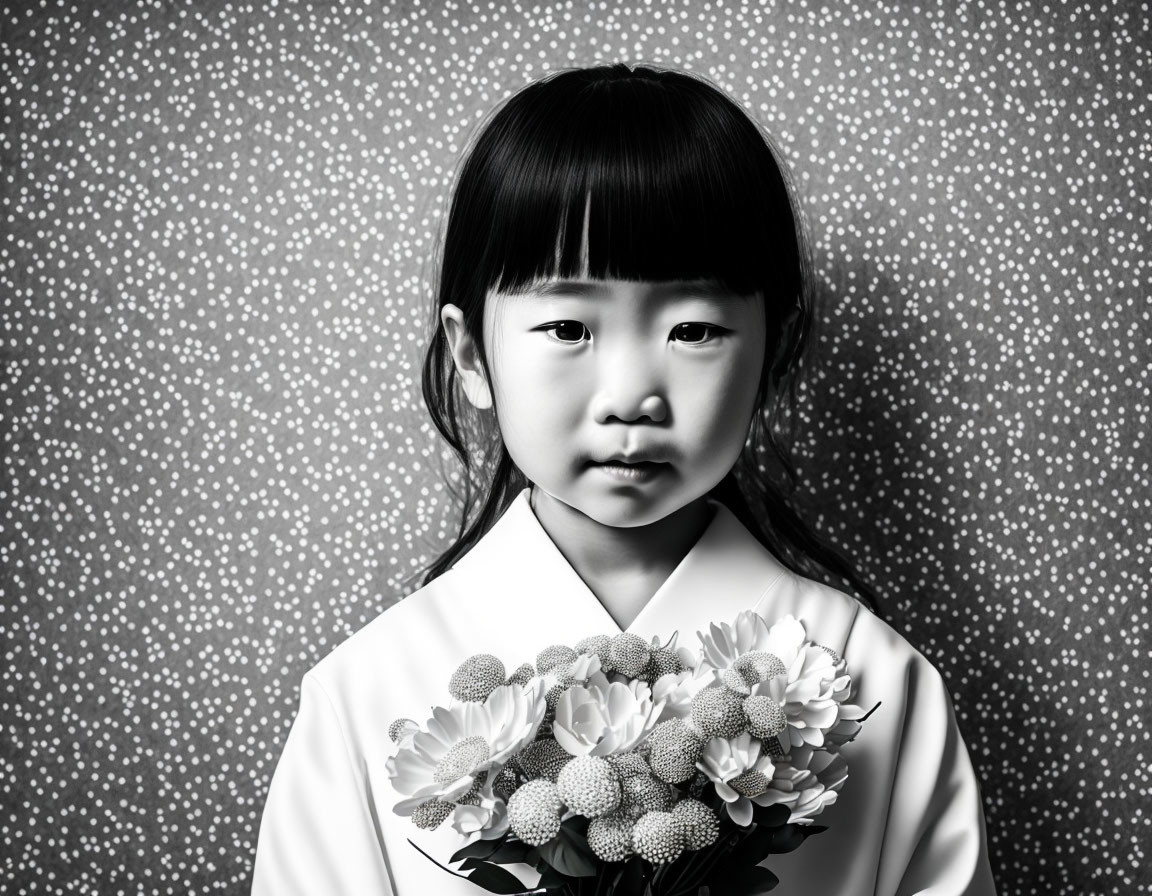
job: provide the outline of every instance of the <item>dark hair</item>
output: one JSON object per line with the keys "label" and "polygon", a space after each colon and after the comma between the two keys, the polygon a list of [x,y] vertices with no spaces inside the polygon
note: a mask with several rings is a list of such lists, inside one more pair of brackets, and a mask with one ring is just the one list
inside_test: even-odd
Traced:
{"label": "dark hair", "polygon": [[[712,492],[787,566],[807,576],[827,571],[847,581],[875,607],[874,596],[844,559],[814,534],[787,500],[796,483],[789,455],[797,371],[811,329],[810,265],[800,217],[786,169],[767,136],[738,105],[704,79],[682,72],[616,65],[559,72],[524,88],[497,110],[482,130],[459,170],[443,239],[434,328],[445,304],[458,305],[487,371],[481,324],[488,291],[514,292],[540,277],[581,275],[585,216],[587,227],[587,276],[633,280],[712,279],[740,295],[762,295],[768,343],[750,437],[735,467]],[[426,570],[425,583],[444,572],[476,543],[527,483],[505,449],[491,416],[476,414],[460,393],[447,339],[435,331],[423,365],[423,393],[433,421],[464,466],[460,492],[464,508],[457,540]]]}

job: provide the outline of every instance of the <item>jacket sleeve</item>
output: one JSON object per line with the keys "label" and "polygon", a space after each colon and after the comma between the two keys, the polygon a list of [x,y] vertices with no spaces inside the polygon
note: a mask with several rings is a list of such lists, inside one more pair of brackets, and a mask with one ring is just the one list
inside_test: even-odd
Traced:
{"label": "jacket sleeve", "polygon": [[253,896],[292,894],[394,894],[384,849],[360,767],[350,753],[337,713],[319,681],[310,671],[302,682],[300,707],[272,779],[259,830],[252,891]]}
{"label": "jacket sleeve", "polygon": [[887,821],[879,892],[907,896],[994,896],[995,890],[989,863],[982,802],[976,777],[956,722],[950,699],[939,673],[924,660],[913,665],[909,679],[908,708],[896,766],[890,814]]}

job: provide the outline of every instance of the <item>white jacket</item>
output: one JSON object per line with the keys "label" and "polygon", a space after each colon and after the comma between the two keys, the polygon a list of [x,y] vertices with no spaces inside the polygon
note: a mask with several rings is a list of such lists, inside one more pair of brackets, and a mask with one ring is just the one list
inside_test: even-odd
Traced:
{"label": "white jacket", "polygon": [[[448,823],[429,833],[391,811],[399,796],[392,790],[384,764],[394,750],[387,731],[392,720],[405,716],[423,724],[433,705],[448,705],[448,676],[467,656],[491,652],[511,670],[550,644],[571,644],[588,635],[619,633],[619,627],[555,547],[534,516],[524,492],[480,542],[448,573],[396,604],[318,663],[302,680],[300,708],[275,773],[262,817],[255,867],[253,894],[397,894],[401,896],[480,896],[484,891],[437,868],[408,843],[409,838],[444,863],[461,841]],[[818,820],[829,827],[789,855],[773,856],[768,864],[782,881],[774,893],[813,896],[993,895],[979,790],[941,678],[929,662],[894,631],[849,597],[789,572],[721,505],[707,530],[627,630],[647,638],[680,632],[679,644],[692,647],[711,622],[731,622],[741,610],[753,608],[770,622],[789,613],[802,620],[811,639],[842,654],[858,688],[853,702],[865,708],[881,703],[854,742],[842,748],[850,773],[840,797]]]}

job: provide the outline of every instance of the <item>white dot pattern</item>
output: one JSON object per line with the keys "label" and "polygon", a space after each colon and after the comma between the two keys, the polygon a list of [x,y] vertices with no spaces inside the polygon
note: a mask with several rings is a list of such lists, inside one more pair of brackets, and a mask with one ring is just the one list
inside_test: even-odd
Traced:
{"label": "white dot pattern", "polygon": [[1148,9],[1139,3],[1055,4],[1022,13],[1016,4],[760,3],[398,4],[41,3],[3,8],[0,278],[0,434],[0,641],[3,651],[0,829],[6,893],[200,892],[244,889],[250,876],[259,815],[305,670],[409,587],[407,580],[450,536],[455,517],[418,389],[434,243],[454,162],[482,116],[507,93],[557,67],[626,59],[690,68],[716,80],[776,134],[794,167],[811,226],[824,311],[798,454],[814,520],[885,594],[889,619],[936,662],[950,685],[986,798],[993,864],[1002,892],[1020,894],[1149,893],[1148,654],[1152,516],[1148,447],[1150,114]]}

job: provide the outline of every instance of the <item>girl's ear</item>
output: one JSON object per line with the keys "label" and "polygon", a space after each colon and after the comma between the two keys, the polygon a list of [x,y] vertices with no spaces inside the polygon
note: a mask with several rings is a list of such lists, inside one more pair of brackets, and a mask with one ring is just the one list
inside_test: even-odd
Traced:
{"label": "girl's ear", "polygon": [[440,316],[443,329],[450,348],[454,364],[467,398],[474,407],[481,410],[489,409],[493,406],[492,393],[483,368],[476,343],[465,327],[463,313],[459,307],[447,303],[442,309]]}

